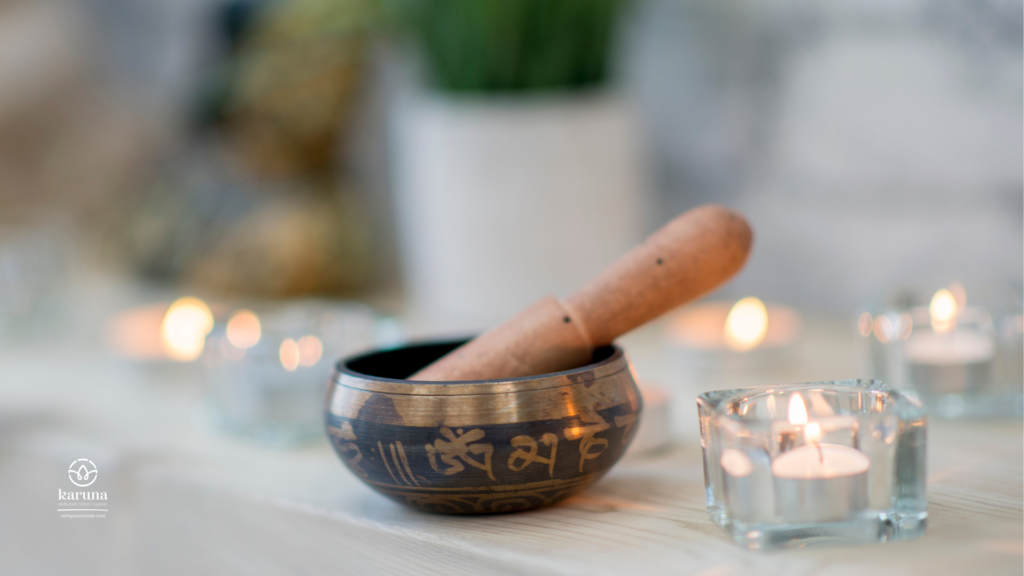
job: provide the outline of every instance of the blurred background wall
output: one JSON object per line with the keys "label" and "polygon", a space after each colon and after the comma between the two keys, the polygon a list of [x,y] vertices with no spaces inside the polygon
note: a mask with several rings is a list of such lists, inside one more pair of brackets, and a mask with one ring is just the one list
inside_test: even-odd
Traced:
{"label": "blurred background wall", "polygon": [[[513,227],[532,209],[564,223],[575,205],[581,215],[563,236],[540,236],[532,250],[565,245],[577,253],[607,239],[591,259],[554,254],[521,285],[505,280],[504,313],[532,299],[546,286],[562,293],[615,257],[615,252],[692,205],[717,201],[747,213],[757,233],[754,255],[742,275],[725,290],[730,295],[753,293],[775,301],[844,312],[886,285],[923,279],[1020,278],[1022,270],[1022,101],[1022,3],[1005,0],[963,3],[943,0],[868,2],[644,0],[627,3],[615,15],[609,87],[598,90],[623,108],[597,137],[621,142],[636,139],[608,158],[631,157],[613,178],[624,191],[588,195],[587,174],[559,176],[575,196],[563,203],[492,190],[509,198],[500,212],[509,221],[482,229]],[[153,282],[184,282],[211,291],[272,297],[310,293],[359,294],[402,303],[410,285],[409,242],[403,240],[401,149],[415,139],[402,130],[403,112],[422,90],[416,60],[375,2],[301,0],[8,0],[0,5],[0,208],[6,221],[40,221],[73,236],[74,260]],[[615,232],[596,210],[604,203],[621,216]],[[484,325],[494,319],[469,315],[456,326]],[[557,123],[572,116],[545,100]],[[511,142],[504,155],[532,146]],[[479,276],[499,278],[502,265]]]}
{"label": "blurred background wall", "polygon": [[[1021,277],[1024,260],[1024,7],[1016,0],[0,0],[0,493],[0,567],[25,566],[24,572],[145,572],[137,566],[211,558],[233,563],[246,538],[223,529],[220,486],[229,486],[250,519],[252,496],[301,514],[353,504],[356,516],[397,519],[342,483],[323,430],[324,385],[337,359],[369,348],[490,327],[549,291],[564,297],[657,227],[691,206],[715,201],[745,213],[756,232],[747,268],[714,297],[623,339],[643,379],[647,447],[675,438],[697,445],[693,396],[707,390],[861,376],[939,392],[938,416],[1022,413]],[[113,516],[95,530],[42,513],[54,487],[71,491],[66,465],[84,456],[102,469],[95,487],[113,494]],[[979,465],[942,450],[948,518],[964,502],[961,468]],[[678,468],[666,491],[700,500],[699,476]],[[921,293],[872,307],[860,303],[897,284],[925,285]],[[975,285],[1009,279],[1008,299],[983,309]],[[955,325],[957,329],[913,360],[911,343]],[[232,437],[275,448],[311,446],[291,455],[246,448]],[[266,525],[253,521],[254,530],[290,551]]]}
{"label": "blurred background wall", "polygon": [[746,270],[729,289],[739,293],[763,293],[773,299],[828,309],[847,309],[872,292],[892,283],[959,277],[1011,278],[1020,276],[1022,258],[1022,4],[1010,1],[960,3],[937,0],[886,2],[719,2],[656,0],[638,5],[624,67],[627,84],[642,104],[652,144],[661,201],[667,215],[699,202],[720,202],[737,206],[749,216],[757,232],[756,250]]}

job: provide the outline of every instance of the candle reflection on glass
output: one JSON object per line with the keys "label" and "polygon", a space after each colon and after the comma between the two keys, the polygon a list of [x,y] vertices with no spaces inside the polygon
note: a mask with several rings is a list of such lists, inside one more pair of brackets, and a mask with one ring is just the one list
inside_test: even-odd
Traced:
{"label": "candle reflection on glass", "polygon": [[320,339],[313,335],[308,335],[299,339],[297,343],[299,351],[299,364],[305,367],[310,367],[318,363],[323,353],[323,347]]}
{"label": "candle reflection on glass", "polygon": [[750,458],[741,450],[730,448],[723,451],[719,461],[722,469],[725,492],[725,499],[731,514],[738,518],[750,521],[757,517],[756,510],[757,504],[756,481],[752,477],[754,470],[754,465]]}
{"label": "candle reflection on glass", "polygon": [[236,348],[243,350],[250,348],[259,343],[261,336],[261,325],[258,316],[250,310],[246,309],[242,309],[233,313],[226,326],[226,338],[229,343]]}
{"label": "candle reflection on glass", "polygon": [[299,367],[300,353],[298,345],[295,340],[286,337],[282,342],[279,348],[279,356],[281,365],[287,372],[293,372]]}

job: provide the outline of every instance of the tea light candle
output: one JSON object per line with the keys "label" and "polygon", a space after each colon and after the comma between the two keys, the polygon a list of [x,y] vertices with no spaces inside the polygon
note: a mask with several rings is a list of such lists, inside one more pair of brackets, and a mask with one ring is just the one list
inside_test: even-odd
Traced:
{"label": "tea light candle", "polygon": [[749,549],[797,548],[820,543],[886,542],[917,537],[925,532],[927,517],[926,479],[927,415],[919,400],[905,395],[876,380],[854,380],[765,386],[704,392],[697,397],[704,471],[706,504],[710,519],[737,543]]}
{"label": "tea light candle", "polygon": [[713,301],[689,306],[673,318],[669,330],[672,341],[685,348],[704,351],[729,351],[737,353],[788,346],[796,340],[800,330],[800,315],[794,310],[784,306],[763,304],[758,298],[748,297],[733,303]]}
{"label": "tea light candle", "polygon": [[936,292],[931,301],[928,312],[932,329],[913,332],[904,345],[904,354],[914,386],[920,391],[929,394],[965,393],[970,388],[988,380],[988,372],[996,352],[994,338],[976,329],[956,327],[962,314],[975,312],[964,307],[949,290],[943,289]]}
{"label": "tea light candle", "polygon": [[807,444],[785,452],[774,459],[771,466],[772,473],[775,478],[776,500],[779,515],[787,522],[806,523],[845,520],[868,508],[868,471],[870,467],[870,460],[863,452],[851,447],[819,442],[821,435],[820,423],[808,422],[805,404],[799,394],[794,394],[790,402],[789,419],[793,425],[804,425],[804,432]]}
{"label": "tea light candle", "polygon": [[929,332],[913,335],[907,342],[904,349],[905,356],[909,362],[934,365],[962,365],[986,362],[993,359],[995,352],[995,346],[992,338],[988,338],[976,330],[956,330],[948,334],[940,334]]}
{"label": "tea light candle", "polygon": [[772,304],[766,305],[756,298],[748,296],[734,303],[718,301],[705,302],[686,307],[670,319],[666,334],[672,371],[686,384],[705,386],[708,380],[726,381],[731,376],[748,375],[754,372],[775,371],[785,368],[790,359],[787,353],[795,342],[800,332],[800,314],[792,308]]}
{"label": "tea light candle", "polygon": [[139,307],[119,312],[107,322],[106,337],[111,348],[122,357],[141,361],[156,362],[171,360],[178,362],[192,362],[202,354],[206,337],[213,328],[214,316],[206,302],[194,297],[182,297],[170,304],[162,303]]}

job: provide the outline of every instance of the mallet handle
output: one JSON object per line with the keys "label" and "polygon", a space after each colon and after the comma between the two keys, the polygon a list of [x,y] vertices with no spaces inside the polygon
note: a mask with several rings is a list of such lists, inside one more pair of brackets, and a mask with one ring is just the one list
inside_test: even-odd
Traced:
{"label": "mallet handle", "polygon": [[594,348],[609,344],[616,338],[676,307],[712,291],[737,273],[746,261],[752,242],[752,231],[743,216],[720,206],[708,205],[693,209],[675,218],[562,303],[551,297],[545,298],[504,323],[446,355],[412,376],[411,380],[440,381],[495,380],[548,373],[577,367],[588,362]]}

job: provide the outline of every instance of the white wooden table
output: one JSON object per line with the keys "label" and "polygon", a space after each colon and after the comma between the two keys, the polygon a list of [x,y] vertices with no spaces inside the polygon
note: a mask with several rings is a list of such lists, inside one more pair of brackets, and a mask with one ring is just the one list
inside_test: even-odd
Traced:
{"label": "white wooden table", "polygon": [[[0,574],[480,574],[690,574],[708,576],[757,573],[786,575],[1021,574],[1024,557],[1024,439],[1021,423],[932,421],[929,426],[929,528],[923,539],[892,544],[754,553],[736,547],[710,522],[704,507],[703,472],[690,390],[675,385],[678,439],[673,447],[658,455],[630,455],[593,488],[552,508],[517,514],[475,517],[437,516],[406,509],[372,492],[346,471],[324,442],[295,452],[266,449],[207,432],[192,421],[200,390],[187,370],[156,373],[89,350],[48,351],[36,346],[2,354],[0,366]],[[797,369],[763,378],[840,378],[853,376],[844,321],[808,323],[814,336],[798,352]],[[109,516],[103,520],[66,520],[54,513],[57,488],[67,488],[67,463],[82,456],[94,459],[102,473],[94,488],[109,492]],[[626,340],[640,371],[672,385],[657,345],[657,330]],[[753,385],[760,378],[734,376]]]}

